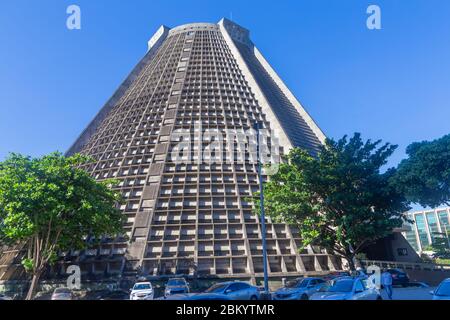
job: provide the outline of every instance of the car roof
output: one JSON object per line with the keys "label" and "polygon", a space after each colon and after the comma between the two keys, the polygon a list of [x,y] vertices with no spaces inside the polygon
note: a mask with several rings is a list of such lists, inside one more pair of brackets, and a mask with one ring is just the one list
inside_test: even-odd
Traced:
{"label": "car roof", "polygon": [[138,282],[136,283],[135,284],[135,285],[148,284],[152,285],[151,284],[150,282]]}
{"label": "car roof", "polygon": [[342,276],[344,277],[339,277],[335,279],[334,280],[334,281],[343,280],[352,280],[354,281],[359,280],[363,280],[364,278],[365,277],[355,276]]}

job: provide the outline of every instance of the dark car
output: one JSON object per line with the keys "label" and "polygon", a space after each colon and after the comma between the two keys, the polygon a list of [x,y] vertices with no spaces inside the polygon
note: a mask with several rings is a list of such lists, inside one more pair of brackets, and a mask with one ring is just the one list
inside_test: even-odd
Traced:
{"label": "dark car", "polygon": [[201,301],[222,301],[233,300],[232,298],[228,296],[223,294],[209,293],[195,293],[191,294],[179,294],[162,297],[155,300],[187,300],[196,301],[194,300]]}
{"label": "dark car", "polygon": [[208,289],[203,293],[224,295],[234,300],[258,300],[260,297],[260,293],[259,288],[248,283],[240,281],[228,281],[230,282],[217,283]]}
{"label": "dark car", "polygon": [[104,292],[100,294],[95,297],[95,300],[129,300],[129,292],[121,290],[115,290],[117,291],[112,291]]}
{"label": "dark car", "polygon": [[349,276],[350,276],[350,273],[345,271],[335,271],[337,272],[332,272],[327,275],[321,278],[325,281],[328,281],[342,277]]}
{"label": "dark car", "polygon": [[13,299],[3,294],[0,294],[0,301],[6,301],[13,300]]}
{"label": "dark car", "polygon": [[64,287],[60,287],[55,289],[51,297],[51,300],[73,300],[74,298],[73,291],[68,288]]}
{"label": "dark car", "polygon": [[323,286],[327,283],[324,280],[319,278],[308,277],[306,278],[301,278],[288,282],[285,287],[280,288],[274,293],[273,298],[275,300],[308,300],[311,295],[319,290]]}
{"label": "dark car", "polygon": [[171,278],[173,279],[169,279],[165,287],[165,291],[164,295],[167,296],[179,294],[189,293],[189,286],[185,279],[183,278]]}
{"label": "dark car", "polygon": [[392,278],[392,283],[395,287],[397,285],[406,286],[408,285],[410,281],[409,277],[406,272],[403,271],[399,269],[388,269],[387,272],[389,272],[391,274]]}

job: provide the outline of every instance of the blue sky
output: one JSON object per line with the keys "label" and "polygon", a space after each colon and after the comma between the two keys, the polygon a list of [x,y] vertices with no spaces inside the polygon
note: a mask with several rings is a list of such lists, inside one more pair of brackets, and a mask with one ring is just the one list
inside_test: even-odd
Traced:
{"label": "blue sky", "polygon": [[[56,150],[65,151],[73,142],[146,51],[147,41],[161,24],[173,26],[191,22],[217,22],[224,15],[251,30],[251,38],[327,135],[336,138],[358,131],[366,138],[381,139],[400,145],[390,164],[394,165],[403,158],[405,148],[410,142],[437,138],[449,133],[450,105],[450,0],[374,0],[370,1],[356,0],[335,1],[329,0],[277,1],[199,1],[43,0],[39,1],[2,0],[0,15],[0,160],[11,151],[37,156]],[[66,8],[72,4],[80,5],[82,14],[82,30],[72,32],[66,28]],[[366,28],[366,9],[371,4],[380,5],[382,12],[382,30],[371,31]]]}

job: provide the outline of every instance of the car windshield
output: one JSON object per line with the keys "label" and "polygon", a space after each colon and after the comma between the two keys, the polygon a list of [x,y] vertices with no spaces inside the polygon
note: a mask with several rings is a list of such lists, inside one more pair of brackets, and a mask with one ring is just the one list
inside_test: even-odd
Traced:
{"label": "car windshield", "polygon": [[353,280],[351,279],[341,279],[343,280],[338,280],[331,286],[327,288],[327,291],[330,292],[351,292],[353,287]]}
{"label": "car windshield", "polygon": [[215,285],[214,285],[205,291],[207,293],[218,293],[223,291],[223,289],[228,285],[221,284],[217,284]]}
{"label": "car windshield", "polygon": [[182,279],[172,279],[168,281],[167,285],[170,286],[182,286],[186,284],[184,280]]}
{"label": "car windshield", "polygon": [[303,279],[299,279],[297,280],[289,281],[286,285],[287,288],[297,288],[306,287],[308,282],[307,280]]}
{"label": "car windshield", "polygon": [[437,290],[436,289],[435,295],[440,296],[450,296],[450,282],[445,282],[441,284]]}
{"label": "car windshield", "polygon": [[151,289],[150,284],[136,284],[133,289],[134,290],[146,290]]}

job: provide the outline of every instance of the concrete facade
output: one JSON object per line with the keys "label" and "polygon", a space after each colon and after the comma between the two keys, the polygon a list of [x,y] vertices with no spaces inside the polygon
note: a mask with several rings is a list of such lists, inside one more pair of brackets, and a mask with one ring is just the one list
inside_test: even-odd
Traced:
{"label": "concrete facade", "polygon": [[[149,51],[70,149],[67,154],[81,153],[92,156],[96,161],[85,167],[97,180],[115,178],[121,181],[118,188],[127,202],[120,208],[127,218],[124,234],[114,239],[103,239],[99,247],[82,252],[72,251],[61,255],[62,261],[53,271],[62,275],[66,264],[77,264],[81,266],[83,274],[98,277],[117,275],[131,275],[166,276],[176,274],[200,277],[260,278],[263,272],[261,230],[260,222],[247,198],[259,189],[256,163],[249,160],[250,151],[246,150],[241,158],[229,157],[228,143],[237,144],[230,132],[239,132],[251,129],[256,120],[272,133],[271,143],[279,142],[281,155],[293,147],[302,147],[315,156],[326,137],[299,102],[283,83],[251,41],[248,30],[224,18],[218,24],[197,23],[180,26],[172,29],[162,26],[149,42]],[[301,239],[298,231],[283,224],[274,223],[268,218],[267,237],[269,276],[275,277],[327,272],[342,269],[342,262],[322,249],[311,246],[300,251]],[[221,154],[230,161],[206,162],[199,152],[206,146],[198,142],[206,132],[221,133],[218,145]],[[182,141],[193,147],[188,152],[188,163],[173,162],[173,156]]]}

